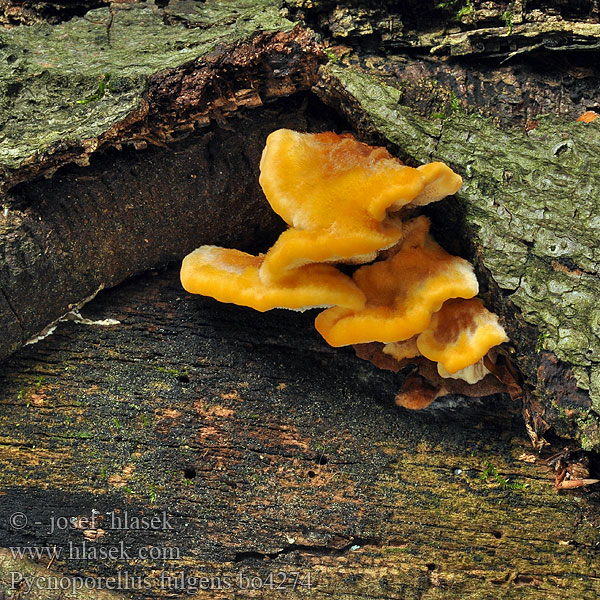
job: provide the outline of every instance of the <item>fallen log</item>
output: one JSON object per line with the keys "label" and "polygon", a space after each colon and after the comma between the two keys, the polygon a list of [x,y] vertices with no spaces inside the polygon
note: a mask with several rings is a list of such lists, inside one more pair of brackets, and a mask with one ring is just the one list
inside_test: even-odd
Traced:
{"label": "fallen log", "polygon": [[[312,327],[313,314],[284,311],[261,313],[186,294],[180,289],[177,266],[161,273],[150,273],[102,293],[81,311],[88,322],[62,322],[53,335],[9,357],[0,375],[0,546],[0,587],[26,589],[18,574],[30,577],[33,598],[42,598],[52,577],[65,578],[63,586],[75,586],[78,577],[89,577],[88,587],[106,594],[108,581],[119,598],[178,598],[201,591],[206,598],[280,598],[285,588],[289,597],[405,599],[429,594],[458,599],[492,596],[530,598],[593,597],[599,593],[597,495],[593,486],[557,493],[546,458],[562,446],[533,453],[517,405],[504,395],[469,402],[450,396],[423,412],[407,411],[392,404],[399,377],[358,359],[351,350],[329,348]],[[135,526],[140,518],[155,519],[155,528]],[[32,548],[31,561],[18,555],[22,548]],[[79,597],[89,598],[93,590],[83,589]]]}
{"label": "fallen log", "polygon": [[479,116],[459,113],[435,120],[424,119],[399,104],[400,91],[355,70],[333,66],[324,71],[318,87],[321,97],[344,113],[358,130],[368,137],[378,133],[398,146],[401,156],[420,162],[441,159],[465,174],[466,183],[455,198],[436,205],[431,211],[437,236],[476,263],[490,306],[503,317],[512,345],[512,359],[525,378],[526,396],[524,412],[534,444],[551,425],[561,435],[577,438],[585,449],[598,449],[600,426],[597,409],[600,398],[600,336],[597,297],[600,292],[600,228],[597,217],[598,201],[595,191],[598,179],[594,158],[600,149],[600,132],[598,125],[545,119],[533,131],[503,131]]}
{"label": "fallen log", "polygon": [[[0,231],[4,260],[0,268],[0,325],[4,333],[0,346],[0,360],[41,332],[44,328],[102,287],[109,287],[134,274],[181,257],[201,242],[249,244],[282,228],[264,204],[257,180],[260,151],[272,126],[331,128],[330,121],[302,116],[302,97],[263,113],[260,118],[242,113],[241,108],[258,106],[307,89],[317,80],[316,67],[320,54],[310,32],[293,28],[269,3],[247,2],[240,6],[220,5],[197,15],[170,11],[167,16],[140,4],[122,7],[113,16],[107,8],[89,12],[86,16],[53,27],[44,23],[3,32],[4,54],[10,59],[1,76],[8,93],[4,100],[9,121],[5,124],[0,162],[0,190],[6,193]],[[240,111],[234,122],[225,123],[226,115]],[[119,67],[130,61],[133,52],[139,57],[135,65]],[[65,166],[51,181],[45,180],[61,166]],[[190,138],[170,147],[175,139]],[[163,24],[168,15],[173,24]],[[210,35],[204,28],[211,22]]]}
{"label": "fallen log", "polygon": [[[526,394],[525,418],[536,445],[549,427],[589,449],[599,449],[599,341],[595,299],[598,288],[599,238],[594,190],[594,158],[598,148],[597,126],[542,119],[526,128],[507,129],[495,114],[495,124],[453,101],[432,119],[418,116],[425,105],[397,106],[416,98],[415,69],[408,69],[408,97],[396,70],[380,81],[381,61],[368,69],[345,68],[334,61],[318,75],[317,65],[324,55],[310,31],[295,27],[270,4],[251,0],[233,6],[227,3],[197,11],[179,3],[161,10],[136,4],[100,9],[56,26],[42,23],[5,32],[8,66],[4,74],[12,117],[1,165],[3,189],[8,191],[1,233],[5,260],[0,272],[0,322],[5,330],[0,356],[6,356],[94,293],[145,269],[179,258],[201,243],[221,243],[265,250],[280,226],[269,213],[256,183],[258,156],[266,134],[277,125],[319,130],[351,127],[371,141],[394,144],[398,154],[407,161],[445,160],[465,176],[467,183],[457,198],[431,210],[438,236],[453,250],[474,260],[490,304],[504,317],[512,342],[512,360],[523,375]],[[312,98],[301,110],[298,94],[314,85],[319,97],[347,119],[345,124],[332,114],[323,120]],[[156,51],[151,55],[138,47],[139,64],[114,73],[138,32]],[[297,98],[265,115],[246,117],[243,111],[290,94]],[[65,80],[64,62],[81,43],[95,49],[68,66],[82,76]],[[414,48],[440,48],[456,34],[443,29]],[[91,167],[66,167],[50,181],[39,180],[66,164],[87,165]],[[32,117],[41,110],[54,115],[48,124]],[[38,93],[38,108],[24,101]],[[411,29],[399,37],[417,40]],[[444,70],[423,61],[431,73]],[[530,117],[526,111],[507,120]],[[240,114],[226,125],[227,114]],[[39,48],[30,58],[27,47]],[[91,55],[94,69],[86,73]]]}
{"label": "fallen log", "polygon": [[[281,597],[279,586],[316,598],[597,597],[598,541],[595,460],[576,448],[597,449],[597,352],[596,306],[598,229],[594,211],[598,126],[570,122],[594,97],[594,76],[582,71],[568,83],[552,72],[530,82],[536,63],[510,67],[517,58],[551,51],[562,30],[568,50],[579,42],[561,25],[532,36],[535,9],[521,12],[525,25],[511,41],[500,5],[474,3],[473,13],[431,29],[416,3],[406,3],[401,15],[387,2],[365,17],[352,3],[302,3],[322,16],[297,27],[291,1],[284,17],[277,2],[194,3],[171,1],[166,7],[115,3],[60,24],[43,23],[0,32],[3,125],[0,164],[6,207],[0,215],[0,313],[2,369],[0,373],[0,559],[0,590],[47,599],[52,576],[72,586],[84,576],[101,597],[166,598],[201,592],[208,598]],[[474,260],[487,303],[500,314],[511,335],[510,358],[524,376],[526,431],[519,404],[500,394],[482,401],[446,396],[421,414],[399,409],[391,403],[405,375],[376,369],[347,350],[329,348],[312,329],[312,314],[259,313],[186,295],[178,284],[177,261],[198,244],[212,243],[264,251],[283,227],[267,207],[257,183],[260,152],[267,134],[277,128],[350,130],[412,163],[441,157],[463,174],[467,185],[459,195],[430,210],[438,238],[449,250]],[[521,50],[505,64],[467,62],[483,38],[486,58]],[[56,318],[77,308],[45,339],[14,352]],[[542,107],[555,109],[569,119],[538,119]],[[176,264],[165,272],[130,277],[171,260]],[[78,308],[102,286],[112,286],[129,281]],[[593,57],[595,29],[588,26],[584,42]],[[156,516],[156,529],[133,526]],[[528,432],[539,448],[532,452]]]}

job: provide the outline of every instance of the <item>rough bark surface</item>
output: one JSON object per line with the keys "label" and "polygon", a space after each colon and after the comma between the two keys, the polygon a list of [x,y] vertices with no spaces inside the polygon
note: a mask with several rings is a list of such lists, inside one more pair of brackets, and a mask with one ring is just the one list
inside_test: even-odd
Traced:
{"label": "rough bark surface", "polygon": [[[600,206],[595,192],[600,175],[593,161],[600,148],[599,126],[545,119],[532,132],[499,130],[491,121],[462,113],[432,120],[422,119],[400,104],[400,91],[355,70],[334,66],[324,73],[321,96],[340,109],[366,136],[378,132],[398,146],[401,155],[420,162],[442,159],[463,174],[466,183],[455,198],[432,209],[439,225],[437,231],[440,238],[451,238],[462,232],[462,244],[479,267],[492,307],[502,315],[513,344],[515,361],[525,376],[531,405],[526,406],[534,433],[542,433],[549,423],[561,434],[579,438],[585,449],[599,449],[600,363],[600,316],[597,299],[600,289],[600,223],[597,216]],[[552,352],[564,365],[549,356]],[[450,228],[447,214],[453,214]]]}
{"label": "rough bark surface", "polygon": [[[534,441],[551,424],[560,434],[578,438],[587,449],[599,449],[600,371],[598,367],[600,332],[597,309],[600,233],[594,159],[599,143],[598,129],[572,123],[582,112],[600,107],[597,64],[600,35],[597,4],[457,1],[423,4],[409,2],[400,9],[391,2],[376,7],[349,2],[287,0],[289,15],[317,29],[325,38],[333,65],[319,85],[321,97],[339,109],[368,138],[394,142],[403,157],[420,162],[437,158],[452,164],[468,181],[455,202],[445,203],[431,211],[439,224],[437,235],[475,260],[497,311],[505,315],[528,392],[525,413]],[[549,118],[558,114],[568,121]]]}
{"label": "rough bark surface", "polygon": [[[300,597],[345,599],[476,598],[593,598],[600,594],[596,494],[557,493],[543,457],[533,455],[518,407],[504,396],[462,403],[455,398],[423,413],[401,411],[391,401],[399,379],[392,372],[378,372],[350,351],[329,348],[312,327],[313,314],[284,311],[262,314],[183,293],[176,268],[138,278],[100,296],[81,311],[89,321],[118,320],[111,326],[64,322],[53,335],[8,359],[0,378],[1,546],[42,548],[36,564],[14,558],[10,549],[0,553],[0,580],[9,588],[12,572],[27,573],[42,585],[52,576],[121,577],[123,598],[180,598],[203,584],[203,598]],[[280,573],[300,573],[312,588],[247,590],[242,577],[282,580]],[[152,532],[132,528],[132,517],[161,517],[164,511],[169,521]],[[24,513],[28,521],[8,521],[15,512]],[[217,589],[218,579],[230,581],[230,589]],[[146,558],[149,547],[164,557]],[[116,558],[100,558],[115,548]]]}
{"label": "rough bark surface", "polygon": [[586,110],[600,109],[597,51],[600,41],[597,2],[495,2],[475,0],[453,0],[438,2],[403,2],[401,6],[394,2],[382,2],[375,6],[354,2],[286,0],[289,16],[307,24],[322,34],[330,56],[378,74],[400,89],[402,103],[427,116],[434,114],[448,115],[458,108],[490,116],[501,126],[533,127],[538,116],[550,113],[574,120]]}
{"label": "rough bark surface", "polygon": [[0,194],[19,182],[40,174],[47,175],[60,166],[70,162],[86,165],[91,155],[101,149],[130,143],[139,148],[149,143],[162,144],[243,106],[259,106],[264,102],[308,88],[313,81],[319,53],[309,31],[292,29],[294,24],[279,16],[276,4],[268,0],[243,0],[208,4],[175,3],[180,9],[161,10],[156,6],[125,4],[113,9],[101,8],[56,26],[46,23],[0,31],[0,59],[4,65],[0,73],[0,125],[2,148],[0,156]]}
{"label": "rough bark surface", "polygon": [[11,190],[11,208],[0,229],[3,242],[0,270],[0,302],[7,302],[0,310],[0,320],[6,333],[2,340],[0,356],[4,357],[101,287],[110,287],[132,275],[182,257],[203,243],[266,250],[284,226],[264,200],[258,182],[258,165],[267,134],[277,127],[299,127],[318,131],[335,127],[336,119],[311,116],[306,109],[312,103],[307,97],[299,96],[292,100],[273,105],[260,113],[243,111],[223,125],[213,124],[188,137],[171,148],[152,147],[142,151],[132,149],[102,154],[88,167],[71,167],[64,169],[51,180],[39,179]]}
{"label": "rough bark surface", "polygon": [[[0,320],[6,332],[0,354],[6,355],[101,286],[113,285],[127,276],[184,254],[197,244],[226,238],[230,225],[241,245],[256,231],[274,232],[255,182],[258,150],[270,128],[252,120],[225,126],[225,115],[306,89],[317,82],[316,66],[323,54],[309,31],[296,27],[268,0],[215,4],[111,5],[55,26],[44,23],[3,31],[5,121],[3,125],[2,182],[8,193],[8,215],[2,222],[4,265],[0,286]],[[599,240],[595,186],[599,127],[544,119],[534,112],[547,105],[571,117],[597,100],[597,70],[584,67],[594,61],[597,35],[593,5],[572,10],[560,3],[541,7],[449,3],[425,12],[409,2],[398,14],[391,4],[367,10],[357,3],[287,3],[288,15],[320,30],[333,63],[322,75],[318,93],[366,137],[393,142],[402,157],[418,161],[440,158],[452,164],[468,182],[456,201],[433,211],[439,224],[453,214],[453,227],[438,227],[439,237],[461,241],[460,251],[475,260],[490,303],[505,319],[528,391],[525,412],[534,439],[550,426],[562,435],[574,437],[587,449],[600,449],[598,409],[600,403],[598,314],[595,298],[598,291]],[[537,53],[540,59],[557,49],[570,52],[571,83],[555,73],[544,84],[527,79],[540,63],[529,64],[523,76],[521,58]],[[59,176],[50,185],[39,182],[8,188],[73,161],[84,166],[96,155],[100,156],[91,169]],[[192,145],[176,145],[176,139],[212,122],[222,123],[208,128],[194,159]],[[138,161],[134,151],[112,156],[108,148],[144,148],[148,144],[166,147],[163,154],[154,149]],[[473,39],[504,41],[501,50],[482,50]],[[495,106],[490,90],[509,74],[509,89],[500,88]],[[231,207],[226,220],[214,231],[220,205]],[[276,121],[296,128],[308,127],[307,121]],[[510,59],[512,65],[490,68],[498,58]],[[207,206],[194,213],[194,198]],[[216,195],[211,179],[222,181]]]}
{"label": "rough bark surface", "polygon": [[[0,268],[0,324],[5,332],[0,343],[0,360],[101,287],[114,285],[131,275],[181,257],[201,243],[225,242],[247,245],[278,230],[279,220],[266,207],[257,183],[260,155],[267,134],[278,126],[331,129],[331,122],[317,119],[312,126],[306,119],[302,96],[284,106],[249,117],[241,110],[309,89],[316,80],[320,52],[311,34],[280,18],[273,4],[250,1],[207,5],[200,11],[189,5],[162,10],[140,5],[121,7],[113,13],[103,8],[55,27],[45,23],[4,32],[0,51],[8,61],[0,76],[0,87],[4,87],[0,161],[0,189],[9,190],[5,198],[6,215],[0,217],[3,262]],[[64,164],[89,165],[93,156],[91,168],[63,170],[50,182],[39,179],[27,186],[14,184],[49,174]],[[240,115],[225,125],[226,115],[238,111]],[[167,145],[188,137],[174,148]]]}

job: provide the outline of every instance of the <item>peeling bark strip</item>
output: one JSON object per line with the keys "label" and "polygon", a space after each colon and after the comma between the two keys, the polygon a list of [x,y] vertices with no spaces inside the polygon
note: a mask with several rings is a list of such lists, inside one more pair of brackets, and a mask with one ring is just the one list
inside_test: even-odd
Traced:
{"label": "peeling bark strip", "polygon": [[[600,141],[599,126],[540,119],[540,127],[528,133],[503,131],[481,117],[460,112],[444,119],[423,119],[399,104],[400,91],[356,70],[334,66],[325,68],[317,90],[322,99],[342,112],[366,138],[381,136],[397,145],[403,158],[420,162],[441,160],[463,175],[466,183],[455,201],[451,199],[431,208],[431,215],[437,224],[436,239],[447,239],[452,245],[458,236],[476,266],[494,312],[503,316],[503,321],[516,353],[511,357],[525,376],[527,399],[525,411],[534,439],[552,425],[559,434],[577,438],[586,450],[600,449],[600,240],[598,192]],[[546,355],[552,355],[556,368],[550,370]],[[570,265],[568,269],[554,267],[557,262]]]}
{"label": "peeling bark strip", "polygon": [[149,143],[161,145],[242,107],[253,107],[309,88],[316,80],[316,67],[323,56],[310,31],[293,27],[292,23],[280,17],[274,3],[267,0],[243,0],[239,2],[206,3],[198,10],[188,5],[189,14],[171,8],[168,17],[156,8],[135,4],[90,11],[84,16],[56,26],[43,23],[0,32],[0,90],[0,114],[4,113],[0,159],[0,194],[16,184],[41,174],[47,176],[59,167],[70,162],[87,165],[92,154],[107,147],[133,143],[137,149]]}
{"label": "peeling bark strip", "polygon": [[534,128],[538,115],[552,113],[574,121],[585,111],[600,109],[600,74],[597,68],[600,39],[598,4],[595,0],[572,2],[565,0],[545,0],[541,3],[529,1],[461,0],[422,2],[418,0],[367,2],[353,2],[349,0],[284,0],[289,17],[314,29],[324,38],[329,54],[346,63],[363,66],[383,76],[401,92],[401,102],[423,115],[441,114],[447,116],[460,109],[491,116],[504,126]]}
{"label": "peeling bark strip", "polygon": [[494,0],[457,0],[424,3],[418,0],[367,2],[358,3],[351,0],[283,0],[291,18],[304,22],[336,43],[345,43],[355,47],[366,46],[383,48],[388,53],[415,52],[445,54],[499,56],[505,58],[514,53],[519,54],[541,49],[556,52],[567,50],[593,51],[598,48],[600,29],[598,25],[598,4],[593,0],[545,0],[538,2],[519,0],[510,3]]}

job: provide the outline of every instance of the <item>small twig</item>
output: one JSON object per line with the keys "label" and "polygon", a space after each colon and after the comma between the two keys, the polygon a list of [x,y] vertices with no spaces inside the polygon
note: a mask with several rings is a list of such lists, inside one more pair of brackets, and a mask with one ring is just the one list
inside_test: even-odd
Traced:
{"label": "small twig", "polygon": [[46,568],[49,569],[50,569],[55,560],[57,556],[56,551],[56,545],[54,545],[53,549],[53,553],[51,559],[48,564]]}
{"label": "small twig", "polygon": [[556,483],[555,485],[557,489],[571,489],[595,484],[600,482],[600,480],[596,479],[568,479],[570,480],[563,479],[560,483]]}

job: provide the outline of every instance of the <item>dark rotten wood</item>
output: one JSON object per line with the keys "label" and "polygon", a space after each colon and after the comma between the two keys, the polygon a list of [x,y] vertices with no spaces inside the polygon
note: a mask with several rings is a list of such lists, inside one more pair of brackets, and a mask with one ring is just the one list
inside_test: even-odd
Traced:
{"label": "dark rotten wood", "polygon": [[12,189],[9,215],[0,219],[3,259],[0,269],[0,319],[4,334],[0,343],[0,359],[14,350],[82,299],[97,291],[100,286],[109,287],[132,275],[182,257],[203,243],[208,243],[266,250],[284,225],[267,204],[258,184],[258,165],[267,134],[278,127],[303,128],[317,131],[336,127],[337,120],[329,111],[321,109],[322,117],[315,117],[308,98],[299,94],[292,100],[267,107],[260,112],[242,111],[223,125],[214,124],[168,148],[152,146],[143,151],[128,149],[101,154],[87,168],[67,167],[50,180],[41,179]]}
{"label": "dark rotten wood", "polygon": [[[56,591],[39,589],[53,577],[95,577],[90,586],[108,588],[106,577],[121,576],[120,591],[101,590],[101,598],[174,598],[197,592],[205,597],[420,598],[597,598],[599,590],[597,491],[556,492],[546,459],[566,445],[557,440],[540,455],[533,453],[521,417],[521,406],[500,395],[482,401],[448,397],[423,413],[409,413],[392,405],[402,376],[377,370],[347,350],[332,350],[314,333],[311,314],[260,313],[189,296],[179,288],[176,263],[170,270],[136,278],[100,296],[81,310],[88,323],[69,321],[36,345],[24,347],[1,365],[0,382],[0,582],[10,589],[12,573],[30,576],[35,600],[57,598]],[[450,3],[444,11],[408,1],[399,12],[388,2],[365,11],[356,3],[286,2],[288,14],[321,32],[332,63],[344,62],[397,88],[397,96],[378,83],[357,97],[343,81],[316,73],[323,56],[311,33],[286,21],[272,2],[172,2],[113,7],[55,26],[41,24],[15,33],[35,43],[37,30],[58,57],[70,47],[61,32],[75,34],[80,77],[63,78],[62,59],[53,62],[24,43],[0,46],[6,61],[3,101],[38,99],[65,108],[78,135],[38,145],[35,135],[18,166],[10,153],[3,154],[1,187],[9,192],[9,216],[0,222],[4,260],[0,269],[0,323],[4,356],[82,298],[146,269],[175,260],[202,242],[265,250],[283,225],[268,211],[257,184],[258,157],[268,131],[283,126],[312,130],[350,128],[341,113],[365,139],[385,143],[405,158],[424,160],[431,136],[439,152],[466,151],[448,131],[460,131],[463,111],[493,116],[496,125],[525,128],[541,110],[571,117],[598,104],[594,48],[598,35],[592,4]],[[538,350],[539,334],[489,280],[483,251],[466,220],[473,199],[457,198],[450,220],[438,212],[435,231],[452,250],[474,257],[487,297],[510,325],[521,368],[531,380],[541,366],[541,389],[556,391],[525,407],[569,435],[580,435],[573,419],[589,412],[588,446],[597,444],[595,415],[567,365]],[[115,72],[132,38],[145,49],[156,42],[161,48],[138,73]],[[404,144],[394,129],[397,118],[426,134]],[[573,478],[598,470],[594,458],[577,454]],[[94,94],[110,70],[113,89],[90,103],[76,104]],[[499,139],[486,120],[464,116],[468,126]],[[296,590],[269,589],[283,578],[301,574]],[[156,529],[136,530],[135,518],[158,518]],[[305,91],[315,83],[335,114]],[[88,167],[62,166],[49,182],[35,178],[73,161]],[[547,70],[549,55],[562,57],[560,73]],[[31,75],[22,89],[14,70],[24,68]],[[503,14],[513,11],[515,35],[510,35]],[[105,62],[89,71],[86,61],[99,55]],[[250,576],[259,576],[259,590],[246,590]],[[557,263],[569,277],[578,265]],[[19,558],[17,549],[31,549],[33,559]],[[380,108],[389,116],[372,126]],[[153,35],[132,37],[138,26]],[[13,597],[27,596],[25,581]],[[416,115],[439,115],[426,124]],[[547,28],[536,16],[552,15]],[[212,48],[214,31],[224,43]]]}
{"label": "dark rotten wood", "polygon": [[[313,315],[279,311],[263,314],[184,294],[174,269],[136,279],[100,296],[81,311],[88,320],[117,319],[121,324],[110,326],[63,323],[49,338],[22,350],[6,362],[0,382],[0,485],[0,539],[3,547],[47,547],[63,553],[47,571],[48,557],[37,561],[41,570],[13,558],[9,550],[0,554],[0,577],[6,586],[12,572],[30,571],[41,582],[50,575],[146,577],[150,588],[121,590],[127,598],[183,597],[175,587],[182,576],[190,592],[200,576],[229,578],[237,597],[283,598],[283,592],[264,588],[260,593],[237,588],[240,575],[267,578],[269,573],[297,571],[311,578],[312,590],[300,587],[285,597],[385,599],[430,598],[592,598],[599,593],[597,512],[589,494],[555,492],[552,473],[533,456],[517,407],[503,396],[469,403],[450,399],[435,410],[411,414],[391,403],[398,381],[393,373],[377,372],[349,350],[330,349],[312,328]],[[116,528],[124,517],[161,516],[164,512],[170,520],[153,532]],[[89,552],[125,547],[127,553],[114,559],[75,560],[85,541]],[[9,526],[8,516],[18,511],[26,515],[29,523],[21,529]],[[234,591],[213,589],[202,593],[206,598],[232,598]],[[61,517],[76,518],[74,528],[49,530]],[[148,545],[165,558],[139,558]],[[97,510],[95,525],[88,521]]]}
{"label": "dark rotten wood", "polygon": [[[263,251],[277,229],[256,184],[256,164],[265,135],[280,122],[301,129],[323,108],[315,104],[306,111],[296,102],[265,113],[263,103],[312,86],[367,140],[395,144],[395,152],[416,163],[440,158],[465,175],[465,193],[451,207],[452,219],[443,218],[435,231],[475,262],[488,303],[502,315],[513,344],[514,360],[526,381],[526,419],[537,444],[548,428],[577,440],[585,449],[600,449],[598,338],[593,304],[598,284],[594,197],[585,190],[594,181],[595,127],[564,132],[563,122],[535,124],[532,117],[549,107],[572,118],[582,109],[594,107],[596,75],[592,67],[598,28],[592,7],[570,11],[565,7],[463,3],[420,9],[410,2],[399,11],[390,3],[374,8],[348,3],[287,1],[287,15],[319,30],[331,62],[319,79],[316,68],[325,55],[310,30],[295,26],[268,0],[197,5],[179,1],[157,9],[133,3],[92,11],[83,18],[52,26],[41,24],[6,35],[7,81],[24,71],[25,86],[5,84],[21,133],[2,157],[3,187],[11,188],[0,234],[6,261],[0,271],[0,323],[6,333],[0,344],[2,358],[101,286],[112,286],[132,274],[181,256],[199,244],[225,240],[239,247],[254,238]],[[79,81],[61,77],[68,43],[90,45],[106,67],[97,79]],[[41,91],[47,110],[60,106],[49,132],[40,129],[26,99]],[[51,183],[25,182],[69,162],[90,163],[92,168],[60,175]],[[562,56],[571,80],[540,66],[551,53]],[[117,78],[111,69],[135,52],[141,63]],[[579,215],[569,213],[573,181],[583,181]],[[315,121],[316,128],[349,128],[337,118]],[[76,133],[66,140],[56,124],[65,118]],[[89,58],[79,52],[74,68],[87,74]],[[176,141],[199,127],[208,127],[203,138],[201,133],[181,145]],[[26,50],[42,33],[47,41],[32,54]],[[243,107],[258,107],[259,114],[247,121]],[[141,48],[127,45],[140,32]],[[476,113],[494,116],[496,128]],[[148,144],[161,148],[137,155]],[[535,175],[556,172],[554,181]],[[477,172],[471,169],[476,142]],[[44,67],[54,85],[44,84]],[[548,23],[539,18],[542,9],[548,13]],[[156,56],[148,51],[156,37]],[[221,42],[213,47],[209,31]],[[351,68],[340,71],[339,58]],[[355,83],[336,83],[337,76]],[[218,141],[207,141],[216,129]],[[129,148],[118,157],[113,150]],[[506,10],[514,15],[509,27]]]}

